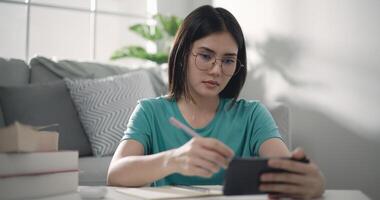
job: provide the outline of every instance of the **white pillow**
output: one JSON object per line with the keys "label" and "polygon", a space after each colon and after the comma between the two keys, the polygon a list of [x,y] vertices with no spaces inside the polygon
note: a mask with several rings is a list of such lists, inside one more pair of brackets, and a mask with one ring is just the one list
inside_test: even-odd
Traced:
{"label": "white pillow", "polygon": [[90,141],[94,156],[103,156],[112,155],[116,149],[127,127],[128,121],[139,99],[146,98],[150,98],[155,96],[152,84],[146,71],[138,71],[126,74],[99,79],[83,79],[73,80],[65,79],[65,82],[70,91],[71,96],[77,109],[79,116],[85,131]]}

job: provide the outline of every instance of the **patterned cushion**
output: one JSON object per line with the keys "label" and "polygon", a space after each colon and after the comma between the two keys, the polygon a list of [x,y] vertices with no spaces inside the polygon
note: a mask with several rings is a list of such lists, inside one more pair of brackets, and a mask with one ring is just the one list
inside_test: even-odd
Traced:
{"label": "patterned cushion", "polygon": [[128,121],[139,99],[144,98],[154,97],[155,95],[152,84],[150,81],[149,76],[146,71],[139,71],[126,74],[99,79],[85,79],[73,80],[65,79],[66,84],[70,91],[70,93],[78,112],[85,131],[88,136],[95,156],[103,156],[112,155],[116,149],[119,142],[123,135],[123,131],[127,128]]}

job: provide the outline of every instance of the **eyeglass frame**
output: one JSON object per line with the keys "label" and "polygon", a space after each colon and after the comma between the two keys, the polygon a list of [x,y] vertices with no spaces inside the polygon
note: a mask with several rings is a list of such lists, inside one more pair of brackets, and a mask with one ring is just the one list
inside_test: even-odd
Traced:
{"label": "eyeglass frame", "polygon": [[[231,77],[239,73],[241,68],[245,67],[244,64],[241,64],[240,60],[236,58],[236,65],[235,72],[231,75],[226,74],[223,69],[223,62],[221,62],[219,66],[220,66],[223,74],[227,76]],[[197,66],[196,62],[197,56],[201,54],[202,53],[196,53],[192,52],[191,55],[194,56],[194,62],[196,67],[201,71],[207,71],[211,69],[215,66],[217,60],[223,60],[223,58],[217,58],[215,55],[214,57],[214,61],[212,63],[211,67],[210,67],[207,69],[201,69]],[[241,65],[238,65],[239,64]]]}

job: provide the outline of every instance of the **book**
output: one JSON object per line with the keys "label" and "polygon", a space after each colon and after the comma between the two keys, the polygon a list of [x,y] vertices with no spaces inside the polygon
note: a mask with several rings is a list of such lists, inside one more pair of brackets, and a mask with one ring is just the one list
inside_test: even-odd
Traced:
{"label": "book", "polygon": [[49,196],[41,198],[36,198],[32,200],[82,200],[82,199],[81,195],[77,192],[71,192],[73,193],[68,193],[56,195]]}
{"label": "book", "polygon": [[4,200],[23,199],[27,199],[49,197],[49,196],[76,192],[78,185],[78,171],[70,171],[72,172],[49,173],[49,174],[26,176],[16,176],[5,178],[0,178],[0,199]]}
{"label": "book", "polygon": [[213,185],[211,186],[172,186],[152,187],[130,188],[125,188],[117,187],[114,189],[118,192],[131,197],[136,197],[142,199],[149,199],[153,200],[170,199],[185,198],[196,197],[215,196],[219,196],[223,195],[222,186],[218,185]]}
{"label": "book", "polygon": [[16,176],[35,175],[39,174],[50,173],[74,170],[78,170],[78,151],[57,151],[55,152],[43,152],[21,153],[0,153],[0,178],[3,178]]}
{"label": "book", "polygon": [[107,187],[103,186],[79,186],[78,189],[78,191],[80,195],[83,199],[93,199],[91,200],[98,199],[102,199],[106,198],[107,191],[108,193]]}
{"label": "book", "polygon": [[16,121],[15,123],[6,127],[0,129],[0,152],[24,152],[47,151],[58,151],[58,140],[59,136],[58,132],[48,131],[39,131],[38,128],[27,125],[22,124]]}

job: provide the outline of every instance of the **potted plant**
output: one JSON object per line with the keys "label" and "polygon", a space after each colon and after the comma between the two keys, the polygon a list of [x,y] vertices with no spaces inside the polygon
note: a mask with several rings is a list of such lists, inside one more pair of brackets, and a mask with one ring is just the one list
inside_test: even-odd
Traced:
{"label": "potted plant", "polygon": [[152,61],[160,65],[167,62],[170,49],[172,41],[177,31],[183,20],[174,15],[170,16],[166,16],[161,14],[158,14],[152,17],[156,22],[154,26],[147,24],[135,24],[129,27],[129,31],[130,30],[144,38],[150,41],[153,41],[157,46],[157,52],[152,53],[147,51],[144,47],[136,45],[126,46],[116,50],[111,56],[111,60],[122,59],[120,58],[131,57],[138,58]]}

